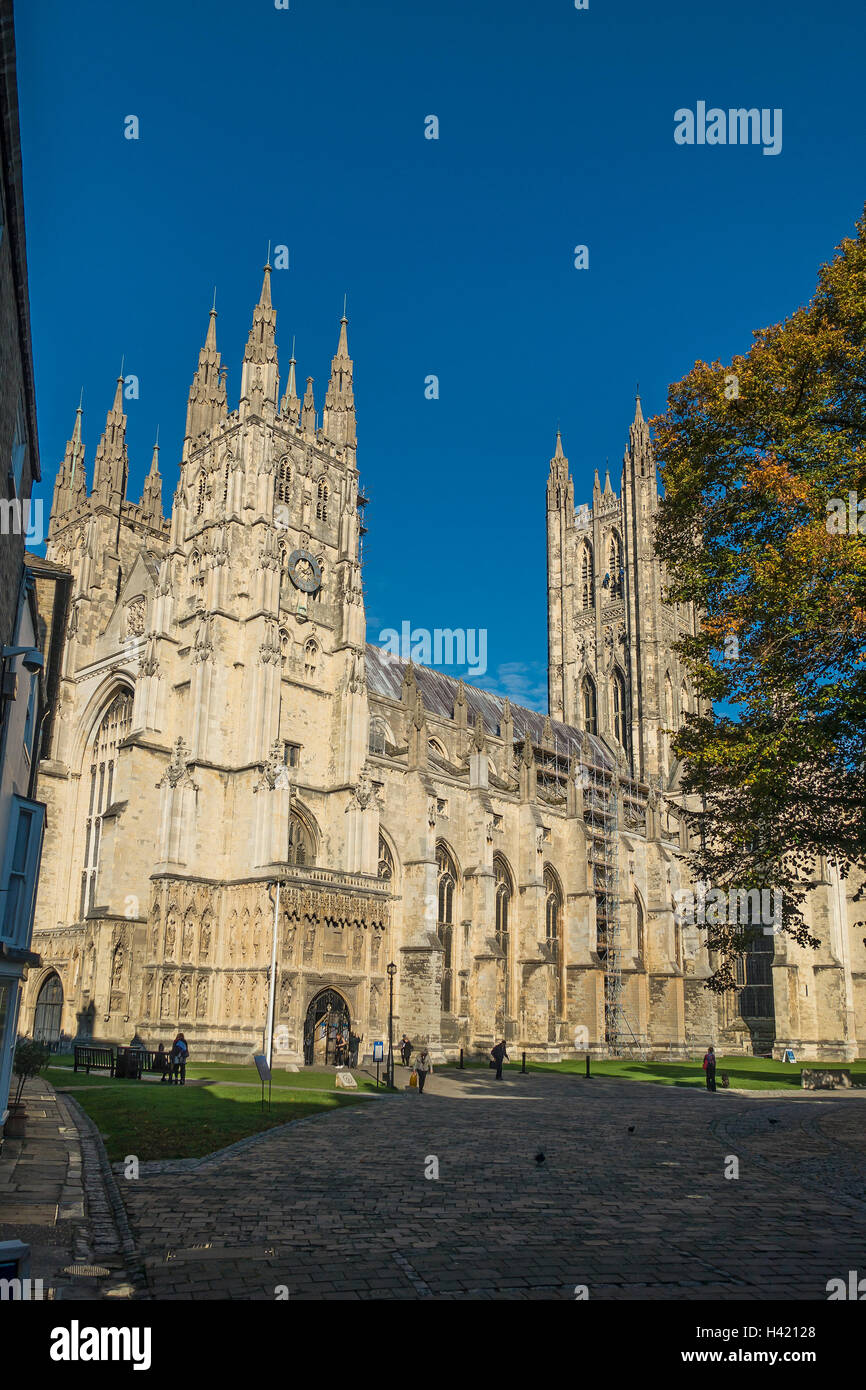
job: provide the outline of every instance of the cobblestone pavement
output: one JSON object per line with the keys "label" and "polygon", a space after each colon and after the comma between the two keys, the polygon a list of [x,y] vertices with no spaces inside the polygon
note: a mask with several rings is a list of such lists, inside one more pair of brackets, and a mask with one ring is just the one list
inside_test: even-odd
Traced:
{"label": "cobblestone pavement", "polygon": [[[28,1115],[25,1139],[5,1139],[0,1160],[0,1240],[22,1240],[31,1248],[30,1279],[42,1283],[31,1296],[59,1300],[91,1300],[105,1296],[129,1297],[135,1291],[127,1273],[125,1255],[135,1255],[128,1233],[126,1252],[118,1225],[126,1229],[123,1209],[93,1125],[75,1106],[40,1077],[26,1083],[24,1094]],[[102,1275],[73,1273],[69,1270],[102,1270]]]}
{"label": "cobblestone pavement", "polygon": [[[499,1084],[490,1073],[433,1075],[423,1096],[406,1094],[286,1126],[207,1159],[173,1165],[144,1165],[138,1182],[120,1183],[151,1297],[162,1299],[219,1298],[290,1299],[574,1299],[577,1285],[587,1285],[590,1299],[826,1299],[826,1281],[855,1269],[866,1275],[866,1201],[864,1197],[865,1099],[756,1099],[593,1078],[507,1074]],[[738,1158],[739,1178],[725,1179],[726,1162]]]}

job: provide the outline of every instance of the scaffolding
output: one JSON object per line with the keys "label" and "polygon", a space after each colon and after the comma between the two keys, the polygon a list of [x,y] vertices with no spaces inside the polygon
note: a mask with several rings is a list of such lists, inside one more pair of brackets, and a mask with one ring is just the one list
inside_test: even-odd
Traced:
{"label": "scaffolding", "polygon": [[645,1045],[636,1034],[623,1004],[622,939],[621,908],[619,888],[619,812],[620,776],[616,768],[608,769],[594,762],[583,767],[581,779],[584,791],[584,819],[589,835],[589,859],[596,899],[597,953],[604,967],[605,1045],[609,1056],[620,1056],[628,1052],[645,1053]]}

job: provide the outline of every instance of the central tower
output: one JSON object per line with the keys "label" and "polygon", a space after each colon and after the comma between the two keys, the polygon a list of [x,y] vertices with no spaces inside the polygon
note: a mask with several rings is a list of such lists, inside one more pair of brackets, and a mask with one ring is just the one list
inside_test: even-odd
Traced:
{"label": "central tower", "polygon": [[659,494],[650,434],[638,396],[622,467],[620,495],[614,491],[607,471],[603,488],[596,469],[591,504],[575,507],[573,481],[558,431],[547,484],[548,627],[549,708],[552,717],[605,737],[617,746],[635,778],[667,786],[672,773],[671,736],[684,717],[696,708],[688,676],[673,647],[679,636],[695,631],[692,606],[665,604],[663,597],[663,574],[652,545]]}

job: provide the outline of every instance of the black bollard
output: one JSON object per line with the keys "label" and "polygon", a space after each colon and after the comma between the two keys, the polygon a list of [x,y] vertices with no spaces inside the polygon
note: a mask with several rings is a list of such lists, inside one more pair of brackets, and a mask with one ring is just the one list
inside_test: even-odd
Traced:
{"label": "black bollard", "polygon": [[462,1069],[464,1068],[464,1052],[463,1048],[460,1049],[459,1064],[459,1068]]}
{"label": "black bollard", "polygon": [[526,1055],[525,1050],[522,1054],[522,1074],[526,1074]]}
{"label": "black bollard", "polygon": [[587,1052],[585,1060],[585,1074],[587,1078],[590,1077],[590,1054]]}

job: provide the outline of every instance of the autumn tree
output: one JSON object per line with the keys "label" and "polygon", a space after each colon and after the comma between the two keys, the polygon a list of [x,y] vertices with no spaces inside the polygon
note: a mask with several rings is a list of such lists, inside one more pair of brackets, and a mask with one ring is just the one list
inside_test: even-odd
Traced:
{"label": "autumn tree", "polygon": [[[700,362],[669,391],[667,412],[653,421],[664,488],[655,548],[665,567],[669,601],[693,602],[703,616],[699,634],[681,641],[680,651],[705,702],[676,737],[696,845],[689,865],[697,878],[715,887],[778,888],[783,895],[782,929],[804,944],[817,945],[802,911],[818,863],[832,861],[861,885],[866,852],[866,363],[866,212],[853,237],[842,242],[834,259],[821,269],[814,298],[780,324],[756,331],[751,349],[728,364]],[[731,923],[710,929],[709,945],[722,953],[713,988],[733,987],[732,956],[742,951],[748,935]]]}

